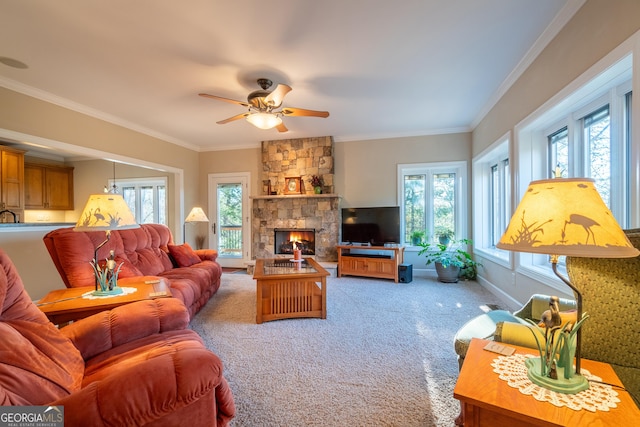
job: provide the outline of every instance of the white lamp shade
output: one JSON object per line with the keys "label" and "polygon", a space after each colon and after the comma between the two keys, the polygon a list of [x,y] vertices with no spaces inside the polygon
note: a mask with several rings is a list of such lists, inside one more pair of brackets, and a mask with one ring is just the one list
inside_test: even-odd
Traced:
{"label": "white lamp shade", "polygon": [[630,242],[597,191],[592,178],[556,178],[531,182],[500,241],[496,246],[501,249],[513,251],[580,257],[613,258],[634,257],[640,253]]}
{"label": "white lamp shade", "polygon": [[121,195],[117,194],[94,194],[90,196],[76,225],[73,231],[100,231],[117,230],[138,228],[135,218]]}
{"label": "white lamp shade", "polygon": [[201,207],[194,207],[186,218],[185,221],[186,223],[195,222],[209,222],[209,221],[206,215]]}
{"label": "white lamp shade", "polygon": [[282,119],[276,115],[271,113],[254,113],[247,116],[246,120],[253,125],[261,129],[266,130],[274,128],[282,123]]}

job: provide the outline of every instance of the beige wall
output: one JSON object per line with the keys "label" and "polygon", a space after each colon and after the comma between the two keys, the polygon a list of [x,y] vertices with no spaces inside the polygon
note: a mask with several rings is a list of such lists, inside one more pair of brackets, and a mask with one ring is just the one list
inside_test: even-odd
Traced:
{"label": "beige wall", "polygon": [[473,132],[473,155],[477,154],[494,142],[584,72],[617,46],[640,29],[640,0],[588,0],[531,65],[476,127]]}
{"label": "beige wall", "polygon": [[[0,117],[0,138],[15,133],[25,136],[26,142],[33,142],[53,146],[60,144],[92,153],[91,157],[109,158],[183,174],[184,186],[181,190],[186,205],[193,205],[198,197],[198,152],[160,139],[156,138],[95,118],[25,95],[0,87],[0,109],[3,113]],[[181,218],[174,218],[170,226],[174,232],[181,233]],[[105,179],[113,175],[110,170]]]}
{"label": "beige wall", "polygon": [[[198,198],[198,152],[76,112],[0,87],[0,137],[7,139],[17,138],[20,142],[31,142],[53,147],[70,148],[94,157],[111,159],[143,165],[164,171],[163,174],[171,177],[169,185],[180,192],[169,194],[170,203],[175,206],[183,196],[186,205],[193,205]],[[12,231],[0,230],[0,247],[8,253],[18,268],[27,290],[33,299],[38,299],[51,290],[63,285],[41,239],[48,230],[47,226],[35,229]],[[75,222],[89,195],[102,189],[113,176],[112,164],[108,161],[74,161],[75,210],[51,216],[53,221]],[[116,178],[121,177],[158,176],[159,171],[122,165],[118,165]],[[182,233],[182,218],[172,210],[169,214],[170,226],[179,240]]]}
{"label": "beige wall", "polygon": [[[485,117],[473,131],[473,154],[477,155],[507,132],[514,132],[516,125],[577,78],[619,45],[640,30],[640,0],[588,0],[583,6]],[[484,265],[480,271],[482,283],[515,302],[522,303],[534,293],[554,293],[563,296],[572,296],[570,289],[566,287],[566,294],[562,295],[555,289],[544,283],[522,274],[516,268],[511,269],[487,260],[482,260]],[[634,128],[638,128],[640,115],[634,105]],[[513,163],[513,171],[517,175],[518,167],[516,158]],[[633,138],[633,145],[640,144],[637,138]],[[633,102],[638,105],[636,96]],[[636,84],[640,80],[635,76]]]}
{"label": "beige wall", "polygon": [[336,191],[342,198],[342,207],[390,206],[397,205],[397,164],[423,163],[445,161],[470,161],[471,145],[471,135],[467,133],[359,141],[335,142],[335,169]]}

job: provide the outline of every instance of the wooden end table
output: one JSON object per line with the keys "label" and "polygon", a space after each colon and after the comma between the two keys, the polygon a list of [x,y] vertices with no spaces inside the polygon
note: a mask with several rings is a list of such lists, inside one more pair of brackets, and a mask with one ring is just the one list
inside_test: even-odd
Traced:
{"label": "wooden end table", "polygon": [[[626,426],[637,425],[640,420],[640,411],[632,399],[628,392],[616,388],[620,401],[615,408],[605,411],[574,410],[566,407],[558,407],[548,402],[541,402],[528,395],[522,394],[519,390],[508,385],[507,381],[501,380],[490,364],[500,355],[483,349],[489,341],[477,339],[472,339],[454,391],[454,397],[461,402],[464,427],[486,426],[497,427],[566,426]],[[603,382],[621,386],[621,382],[609,364],[582,359],[582,367],[592,374],[602,378]],[[517,349],[515,353],[528,354],[535,354],[537,350],[508,345]]]}
{"label": "wooden end table", "polygon": [[257,259],[253,277],[256,281],[257,304],[256,309],[256,321],[259,325],[264,321],[292,318],[311,317],[326,319],[326,277],[330,274],[312,258],[306,258],[297,263],[287,258],[279,259]]}
{"label": "wooden end table", "polygon": [[166,280],[162,278],[149,276],[127,278],[118,280],[118,287],[132,287],[138,289],[134,293],[106,298],[88,299],[82,298],[82,294],[95,290],[94,286],[59,289],[50,292],[36,304],[52,323],[59,325],[64,325],[72,321],[78,320],[106,310],[112,309],[116,307],[138,301],[172,296],[171,292]]}

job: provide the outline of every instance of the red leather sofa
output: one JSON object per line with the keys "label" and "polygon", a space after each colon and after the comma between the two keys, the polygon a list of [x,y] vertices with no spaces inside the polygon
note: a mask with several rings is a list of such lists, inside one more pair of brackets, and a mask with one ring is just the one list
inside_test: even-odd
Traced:
{"label": "red leather sofa", "polygon": [[[113,249],[117,265],[123,264],[118,277],[123,278],[142,276],[155,276],[167,279],[173,296],[183,302],[187,308],[191,319],[219,289],[222,270],[217,261],[217,251],[210,249],[193,250],[187,245],[175,245],[169,228],[159,224],[143,224],[137,229],[112,231],[110,239],[98,252],[98,260],[104,260]],[[90,263],[94,256],[94,249],[105,240],[105,233],[101,231],[91,232],[76,232],[71,227],[53,230],[43,237],[44,242],[57,269],[67,287],[94,286],[95,282],[93,269]]]}
{"label": "red leather sofa", "polygon": [[56,328],[34,304],[25,290],[14,265],[4,251],[0,250],[0,406],[48,406],[63,407],[65,426],[227,426],[235,414],[233,395],[223,375],[223,364],[217,356],[205,348],[201,339],[196,333],[188,329],[189,316],[183,303],[173,298],[167,298],[136,302],[80,320],[60,329]]}

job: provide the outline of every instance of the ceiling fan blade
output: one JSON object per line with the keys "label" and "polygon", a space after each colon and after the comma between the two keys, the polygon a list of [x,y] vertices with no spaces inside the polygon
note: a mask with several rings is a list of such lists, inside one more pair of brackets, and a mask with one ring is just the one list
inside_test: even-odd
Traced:
{"label": "ceiling fan blade", "polygon": [[239,114],[235,116],[216,122],[218,124],[224,124],[237,120],[247,117],[250,113],[248,112],[244,112],[246,113]]}
{"label": "ceiling fan blade", "polygon": [[288,130],[284,123],[282,123],[276,127],[278,131],[282,133],[284,132],[288,132]]}
{"label": "ceiling fan blade", "polygon": [[199,96],[212,99],[218,100],[235,104],[247,107],[249,107],[249,104],[245,102],[222,97],[208,94],[204,93],[200,93]]}
{"label": "ceiling fan blade", "polygon": [[297,108],[287,107],[282,109],[282,114],[286,116],[304,116],[321,117],[325,118],[329,116],[329,112],[325,111],[320,111]]}
{"label": "ceiling fan blade", "polygon": [[286,94],[292,90],[290,86],[283,84],[279,84],[270,94],[265,97],[265,101],[269,106],[270,104],[273,108],[277,108],[281,105]]}

